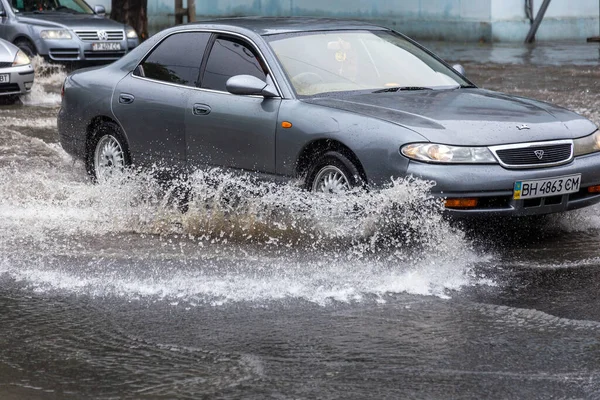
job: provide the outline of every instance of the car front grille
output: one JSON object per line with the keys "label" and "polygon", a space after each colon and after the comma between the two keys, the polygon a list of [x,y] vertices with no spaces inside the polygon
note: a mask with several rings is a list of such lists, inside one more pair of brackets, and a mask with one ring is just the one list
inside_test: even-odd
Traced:
{"label": "car front grille", "polygon": [[89,51],[85,51],[84,54],[86,60],[115,60],[120,58],[127,53],[125,51],[107,51],[97,52]]}
{"label": "car front grille", "polygon": [[5,68],[10,67],[14,64],[11,62],[0,62],[0,68]]}
{"label": "car front grille", "polygon": [[50,58],[56,60],[77,60],[79,57],[79,48],[50,48],[49,51]]}
{"label": "car front grille", "polygon": [[[76,35],[78,36],[80,40],[85,41],[120,41],[124,39],[124,31],[75,31]],[[105,35],[105,37],[100,37]]]}
{"label": "car front grille", "polygon": [[573,154],[573,144],[571,140],[561,141],[534,143],[504,146],[496,146],[491,148],[503,166],[510,168],[531,168],[544,167],[563,164],[572,160]]}

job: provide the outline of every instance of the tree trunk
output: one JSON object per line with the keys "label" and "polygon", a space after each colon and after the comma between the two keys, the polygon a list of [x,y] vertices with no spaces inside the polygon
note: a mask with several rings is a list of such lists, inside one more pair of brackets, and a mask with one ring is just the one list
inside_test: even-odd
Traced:
{"label": "tree trunk", "polygon": [[147,7],[147,0],[111,0],[111,11],[110,18],[119,22],[124,23],[132,27],[137,32],[140,42],[148,38]]}

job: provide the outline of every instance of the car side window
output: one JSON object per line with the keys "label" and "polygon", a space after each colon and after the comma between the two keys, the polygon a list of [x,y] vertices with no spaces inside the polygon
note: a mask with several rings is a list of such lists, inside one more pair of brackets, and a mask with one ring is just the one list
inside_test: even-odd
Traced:
{"label": "car side window", "polygon": [[200,67],[206,47],[211,35],[210,33],[202,32],[183,32],[169,36],[157,46],[135,70],[133,75],[142,76],[151,79],[171,83],[195,87],[198,86]]}
{"label": "car side window", "polygon": [[251,75],[265,81],[267,76],[264,64],[254,50],[247,44],[242,41],[230,38],[221,37],[216,39],[209,56],[206,65],[202,80],[202,88],[222,91],[226,92],[226,83],[229,78],[238,75]]}

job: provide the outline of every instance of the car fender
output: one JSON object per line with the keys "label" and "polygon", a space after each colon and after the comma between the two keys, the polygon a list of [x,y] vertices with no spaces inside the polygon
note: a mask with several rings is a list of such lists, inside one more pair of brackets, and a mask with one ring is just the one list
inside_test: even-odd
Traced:
{"label": "car fender", "polygon": [[[405,143],[417,141],[427,141],[421,135],[407,128],[375,118],[307,103],[299,100],[287,100],[282,102],[279,114],[276,143],[276,156],[277,173],[290,176],[296,176],[298,161],[307,147],[318,140],[335,141],[351,150],[360,163],[370,184],[379,186],[389,182],[391,178],[404,176],[408,166],[408,160],[400,154],[400,146]],[[289,122],[293,125],[289,129],[282,126],[282,122]]]}
{"label": "car fender", "polygon": [[[110,65],[105,67],[96,67],[78,70],[70,74],[65,81],[65,92],[58,118],[60,141],[67,140],[86,141],[88,127],[98,118],[107,118],[118,123],[112,111],[111,102],[115,86],[124,77]],[[80,158],[84,156],[79,150],[75,155]]]}

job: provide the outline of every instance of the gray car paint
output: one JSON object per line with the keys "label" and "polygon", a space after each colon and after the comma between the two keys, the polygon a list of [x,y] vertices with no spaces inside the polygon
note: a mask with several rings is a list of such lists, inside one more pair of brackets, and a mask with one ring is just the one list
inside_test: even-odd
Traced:
{"label": "gray car paint", "polygon": [[[184,117],[187,104],[188,91],[184,88],[144,79],[140,79],[128,74],[117,86],[112,102],[112,109],[115,116],[127,134],[131,152],[140,156],[136,156],[139,165],[150,165],[168,160],[179,167],[185,165],[186,150]],[[122,96],[133,96],[135,101],[131,104],[123,103]]]}
{"label": "gray car paint", "polygon": [[[237,96],[226,93],[192,90],[190,95],[185,117],[186,129],[186,141],[188,145],[188,163],[195,165],[214,165],[261,172],[266,173],[275,173],[275,142],[279,108],[282,101],[280,98],[267,98],[248,96]],[[192,109],[194,104],[210,105],[212,111],[206,115],[194,115]]]}
{"label": "gray car paint", "polygon": [[[74,32],[80,30],[89,31],[112,30],[119,30],[124,32],[124,39],[119,41],[123,50],[122,55],[139,45],[139,39],[127,39],[125,33],[128,27],[121,23],[109,19],[101,15],[91,14],[80,15],[61,12],[45,12],[41,13],[27,12],[15,12],[8,0],[0,0],[1,9],[6,13],[0,19],[0,37],[12,43],[25,39],[29,41],[34,46],[37,53],[55,62],[78,61],[114,61],[122,56],[104,55],[100,52],[96,52],[93,56],[85,55],[92,51],[92,42],[80,40]],[[66,29],[70,31],[73,39],[51,40],[40,39],[40,32],[45,29]],[[49,49],[77,49],[77,52],[69,56],[52,53]]]}
{"label": "gray car paint", "polygon": [[[261,136],[243,135],[247,132],[260,132],[268,138],[272,135],[254,115],[258,110],[255,106],[237,109],[230,114],[223,111],[225,104],[256,103],[269,110],[273,100],[220,93],[216,95],[201,89],[180,87],[169,94],[148,89],[152,85],[140,79],[146,86],[145,96],[158,107],[185,98],[185,128],[188,166],[193,168],[201,164],[218,164],[263,173],[272,173],[270,159],[274,159],[274,173],[278,176],[296,177],[298,159],[304,148],[317,139],[339,142],[351,150],[360,162],[371,187],[383,186],[392,177],[401,177],[409,174],[438,182],[433,192],[437,195],[510,195],[515,180],[583,173],[584,186],[600,184],[600,154],[580,157],[565,166],[527,170],[507,170],[498,165],[433,165],[408,160],[398,151],[404,143],[433,141],[457,145],[495,145],[582,137],[590,134],[597,128],[591,122],[576,114],[549,104],[475,88],[465,89],[329,96],[318,98],[296,98],[290,84],[270,48],[261,35],[312,30],[365,29],[386,29],[358,22],[294,18],[249,18],[206,22],[176,27],[161,32],[115,63],[101,69],[74,72],[65,83],[66,93],[58,120],[61,142],[67,151],[79,158],[85,158],[87,136],[97,120],[104,118],[120,122],[129,143],[134,164],[145,164],[147,155],[136,131],[150,128],[149,123],[138,121],[138,127],[131,130],[121,119],[115,101],[120,92],[115,90],[118,82],[133,79],[131,73],[141,59],[167,35],[186,30],[229,32],[240,35],[259,49],[270,68],[281,95],[273,136],[275,145],[268,140],[259,148],[252,143]],[[189,116],[194,103],[208,104],[219,118],[230,115],[231,125],[222,125],[217,137],[201,131],[201,121],[195,127],[186,125],[203,119]],[[583,201],[525,210],[518,201],[508,210],[499,210],[500,214],[520,215],[562,211],[587,205],[600,201],[600,196],[590,196]],[[158,128],[143,139],[147,142],[160,142],[168,127]],[[172,154],[181,154],[182,145],[179,141],[179,150],[163,153],[164,161],[173,161]],[[210,142],[205,146],[192,144],[197,133]],[[281,121],[291,121],[292,129],[282,129]],[[516,127],[525,123],[531,128],[523,133]],[[495,210],[476,211],[470,210],[470,214],[487,214]],[[220,96],[226,96],[227,102],[215,100]],[[227,128],[226,140],[220,137]],[[137,118],[150,117],[147,112]],[[243,151],[247,143],[251,150]],[[219,129],[207,124],[208,129]],[[246,129],[234,130],[241,125]]]}
{"label": "gray car paint", "polygon": [[[9,84],[0,84],[0,96],[15,95],[21,95],[30,92],[32,86],[34,81],[34,69],[30,62],[30,64],[19,66],[14,66],[0,67],[0,74],[10,74],[10,80]],[[13,63],[19,49],[7,41],[0,39],[0,63]],[[10,84],[17,84],[18,88],[10,89],[11,88]]]}
{"label": "gray car paint", "polygon": [[[574,138],[588,135],[596,130],[595,125],[583,117],[551,105],[480,89],[455,89],[396,93],[359,95],[346,98],[323,98],[306,101],[319,105],[358,113],[392,122],[418,132],[432,142],[470,146],[477,146]],[[530,129],[525,131],[516,129],[517,125],[527,125]]]}

